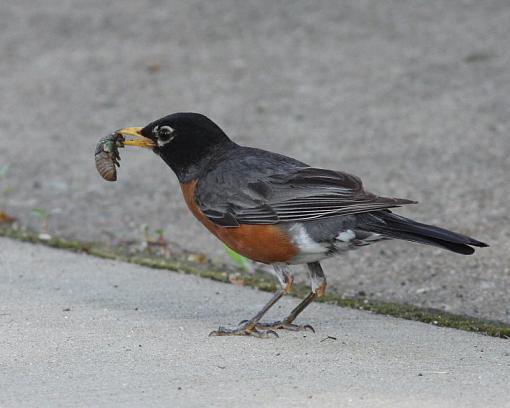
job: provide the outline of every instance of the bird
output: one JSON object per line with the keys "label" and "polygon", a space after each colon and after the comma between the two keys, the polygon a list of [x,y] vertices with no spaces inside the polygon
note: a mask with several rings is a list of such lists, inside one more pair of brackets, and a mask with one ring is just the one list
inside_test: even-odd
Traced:
{"label": "bird", "polygon": [[[486,243],[464,235],[397,215],[392,210],[398,207],[417,203],[408,199],[382,197],[365,190],[359,177],[344,172],[316,167],[278,153],[240,145],[231,140],[219,126],[201,113],[180,112],[168,115],[143,127],[128,127],[120,129],[115,133],[124,137],[124,144],[152,149],[173,170],[180,184],[184,200],[192,214],[215,236],[235,252],[254,261],[272,265],[279,287],[262,309],[251,318],[232,328],[220,326],[210,336],[252,336],[261,338],[278,337],[277,330],[315,331],[309,324],[295,324],[296,317],[315,299],[324,295],[328,283],[320,263],[324,259],[343,254],[351,250],[386,240],[397,239],[430,245],[464,255],[472,254],[475,247],[488,247]],[[272,322],[263,322],[262,318],[271,307],[291,290],[294,278],[290,266],[299,264],[307,265],[311,291],[285,318]]]}

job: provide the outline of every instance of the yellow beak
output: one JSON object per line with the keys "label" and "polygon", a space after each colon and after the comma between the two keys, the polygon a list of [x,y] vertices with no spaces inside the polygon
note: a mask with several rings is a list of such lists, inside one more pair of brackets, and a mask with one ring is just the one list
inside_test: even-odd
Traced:
{"label": "yellow beak", "polygon": [[152,149],[157,145],[150,138],[144,137],[141,133],[142,127],[126,127],[128,128],[123,128],[116,131],[116,133],[121,135],[125,137],[130,137],[123,141],[123,145],[135,146]]}

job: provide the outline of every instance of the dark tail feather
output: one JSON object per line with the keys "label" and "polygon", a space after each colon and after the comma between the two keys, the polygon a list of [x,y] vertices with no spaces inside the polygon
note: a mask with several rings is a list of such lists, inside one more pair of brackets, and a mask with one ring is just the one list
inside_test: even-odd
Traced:
{"label": "dark tail feather", "polygon": [[487,247],[488,245],[467,236],[463,235],[438,227],[421,223],[399,216],[388,211],[381,211],[365,214],[361,220],[361,228],[393,238],[401,239],[440,247],[458,253],[468,255],[474,252],[472,246],[479,247]]}

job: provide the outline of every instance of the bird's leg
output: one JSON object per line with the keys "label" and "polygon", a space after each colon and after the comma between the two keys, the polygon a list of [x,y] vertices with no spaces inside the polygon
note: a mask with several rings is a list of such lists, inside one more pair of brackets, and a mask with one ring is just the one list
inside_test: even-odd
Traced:
{"label": "bird's leg", "polygon": [[322,297],[324,294],[326,289],[327,283],[324,273],[321,266],[319,262],[315,262],[307,264],[309,271],[311,286],[312,291],[310,293],[304,300],[293,309],[289,315],[284,321],[289,324],[293,322],[302,311],[314,300],[318,297]]}
{"label": "bird's leg", "polygon": [[257,324],[257,328],[268,329],[285,329],[293,331],[305,331],[307,330],[315,332],[312,326],[308,325],[300,325],[292,324],[297,317],[315,298],[323,296],[325,292],[327,284],[322,268],[319,262],[315,262],[307,264],[309,271],[312,291],[302,302],[295,307],[285,319],[272,323],[261,323]]}
{"label": "bird's leg", "polygon": [[250,320],[242,321],[237,328],[229,329],[220,326],[218,330],[211,332],[209,336],[253,336],[261,338],[266,338],[272,336],[278,337],[277,333],[269,328],[269,329],[258,330],[258,323],[263,316],[279,299],[289,292],[293,283],[293,278],[288,272],[287,266],[283,264],[274,264],[274,268],[281,287],[273,296],[265,306],[252,318]]}

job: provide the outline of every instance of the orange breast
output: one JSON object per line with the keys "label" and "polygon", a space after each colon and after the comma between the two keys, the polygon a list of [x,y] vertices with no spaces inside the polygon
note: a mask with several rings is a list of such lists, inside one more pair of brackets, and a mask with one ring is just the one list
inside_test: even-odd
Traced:
{"label": "orange breast", "polygon": [[181,185],[185,201],[191,211],[195,216],[205,227],[225,244],[236,252],[248,258],[256,261],[265,263],[286,262],[298,254],[298,250],[293,244],[286,233],[282,229],[275,225],[251,225],[243,224],[238,227],[222,227],[215,224],[206,217],[197,205],[194,199],[197,181]]}

